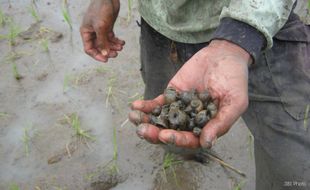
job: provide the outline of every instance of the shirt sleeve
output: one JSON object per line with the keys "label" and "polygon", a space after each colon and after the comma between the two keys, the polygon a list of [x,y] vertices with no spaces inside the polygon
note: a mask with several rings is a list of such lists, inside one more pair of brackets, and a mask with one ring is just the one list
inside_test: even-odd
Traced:
{"label": "shirt sleeve", "polygon": [[221,13],[220,18],[220,24],[214,34],[213,39],[225,39],[234,43],[241,46],[251,54],[255,60],[257,55],[263,49],[268,49],[272,47],[273,43],[273,36],[283,27],[287,20],[292,10],[296,0],[231,0],[231,1],[228,7],[224,7]]}

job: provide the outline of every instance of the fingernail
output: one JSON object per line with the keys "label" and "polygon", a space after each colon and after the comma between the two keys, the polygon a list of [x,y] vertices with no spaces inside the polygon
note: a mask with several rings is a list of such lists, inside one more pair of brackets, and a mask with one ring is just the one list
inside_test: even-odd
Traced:
{"label": "fingernail", "polygon": [[137,110],[132,110],[134,111],[129,112],[129,115],[130,121],[136,125],[137,125],[141,124],[142,120],[142,112],[141,112]]}
{"label": "fingernail", "polygon": [[144,139],[144,135],[146,131],[146,126],[143,124],[142,124],[138,126],[136,130],[136,133],[140,139]]}
{"label": "fingernail", "polygon": [[167,145],[168,144],[175,145],[176,140],[176,136],[174,134],[170,135],[170,137],[168,139]]}
{"label": "fingernail", "polygon": [[217,139],[216,137],[212,140],[211,138],[207,138],[204,144],[202,145],[204,149],[209,149],[213,146],[214,146],[215,143]]}
{"label": "fingernail", "polygon": [[102,50],[101,53],[103,56],[107,56],[108,55],[108,51],[106,50]]}

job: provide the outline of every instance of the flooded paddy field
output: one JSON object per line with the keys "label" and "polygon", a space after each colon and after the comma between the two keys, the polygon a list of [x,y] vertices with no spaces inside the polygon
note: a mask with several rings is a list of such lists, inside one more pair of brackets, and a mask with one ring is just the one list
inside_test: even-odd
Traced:
{"label": "flooded paddy field", "polygon": [[218,140],[211,152],[226,162],[245,173],[246,178],[208,158],[204,164],[165,152],[161,146],[152,145],[138,138],[135,133],[135,127],[127,121],[130,102],[143,98],[144,85],[140,76],[139,45],[139,17],[136,1],[122,1],[120,15],[115,25],[115,33],[127,43],[117,58],[104,64],[94,61],[83,52],[82,44],[79,34],[79,27],[88,2],[83,0],[67,1],[41,1],[1,0],[0,5],[0,152],[0,189],[44,190],[75,189],[113,189],[117,190],[138,189],[202,189],[253,189],[255,184],[255,175],[253,151],[253,139],[243,121],[239,120],[228,134]]}

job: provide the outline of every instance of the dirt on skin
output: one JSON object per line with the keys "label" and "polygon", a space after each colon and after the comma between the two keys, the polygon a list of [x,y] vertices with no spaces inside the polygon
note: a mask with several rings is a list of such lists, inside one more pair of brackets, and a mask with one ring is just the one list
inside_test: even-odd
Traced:
{"label": "dirt on skin", "polygon": [[[135,23],[139,18],[136,1],[134,1],[129,15],[127,1],[122,1],[120,16],[115,25],[115,31],[118,36],[126,41],[126,46],[117,58],[106,64],[95,62],[82,51],[82,44],[79,34],[79,26],[88,3],[82,0],[68,1],[68,8],[72,23],[72,31],[62,16],[62,3],[58,1],[0,1],[0,7],[6,18],[0,27],[0,155],[0,189],[7,189],[17,187],[21,189],[139,189],[211,189],[231,189],[241,183],[243,189],[254,189],[255,177],[253,151],[253,140],[243,121],[239,120],[228,134],[218,140],[213,151],[226,162],[246,173],[246,178],[221,166],[217,162],[211,161],[204,165],[178,157],[182,162],[173,166],[173,172],[167,168],[163,179],[163,167],[165,152],[162,147],[150,144],[138,138],[135,133],[135,127],[127,121],[130,102],[142,98],[144,86],[140,76],[139,49],[139,26]],[[73,113],[77,113],[80,132],[93,136],[94,140],[77,134],[76,124],[62,122],[64,117]],[[35,8],[40,21],[31,16],[31,5]],[[20,80],[16,80],[16,76],[20,76]]]}

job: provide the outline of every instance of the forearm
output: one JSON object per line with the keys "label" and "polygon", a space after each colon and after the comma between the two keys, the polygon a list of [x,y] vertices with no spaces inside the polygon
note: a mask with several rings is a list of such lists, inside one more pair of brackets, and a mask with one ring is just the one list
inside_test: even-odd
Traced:
{"label": "forearm", "polygon": [[91,0],[90,6],[97,7],[108,6],[112,6],[114,10],[114,14],[115,13],[117,14],[113,16],[117,16],[118,13],[120,9],[120,0]]}
{"label": "forearm", "polygon": [[213,39],[223,39],[231,42],[241,47],[249,53],[252,57],[254,62],[259,55],[263,49],[271,48],[273,43],[272,38],[283,26],[286,22],[293,8],[295,0],[271,1],[273,0],[262,0],[257,3],[257,1],[251,0],[240,0],[236,1],[232,1],[228,7],[224,8],[221,14],[221,20],[220,24],[215,33]]}

